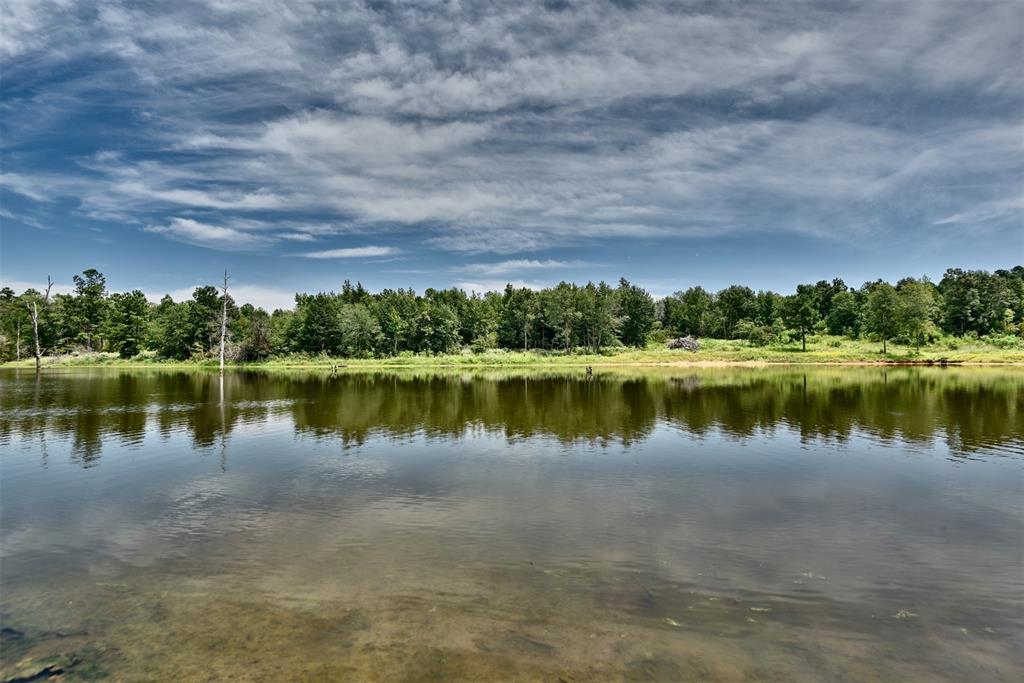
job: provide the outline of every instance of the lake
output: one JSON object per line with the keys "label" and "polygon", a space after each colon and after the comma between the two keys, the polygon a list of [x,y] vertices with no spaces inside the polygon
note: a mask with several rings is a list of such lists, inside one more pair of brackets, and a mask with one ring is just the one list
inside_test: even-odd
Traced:
{"label": "lake", "polygon": [[0,607],[3,678],[64,672],[65,680],[111,680],[934,681],[1017,681],[1024,656],[1024,369],[788,368],[541,373],[487,372],[274,373],[124,370],[0,371]]}

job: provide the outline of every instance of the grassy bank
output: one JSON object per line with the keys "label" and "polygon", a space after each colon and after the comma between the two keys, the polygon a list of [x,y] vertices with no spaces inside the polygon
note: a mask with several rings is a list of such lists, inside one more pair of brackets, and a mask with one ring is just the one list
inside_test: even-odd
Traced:
{"label": "grassy bank", "polygon": [[[919,350],[890,344],[887,353],[882,354],[880,343],[836,337],[809,337],[807,351],[802,351],[798,343],[758,347],[741,340],[701,340],[701,351],[693,353],[653,345],[645,349],[618,349],[599,354],[494,350],[481,353],[468,352],[436,356],[428,355],[403,355],[398,357],[367,359],[291,356],[250,363],[231,363],[235,367],[265,368],[326,367],[370,368],[393,367],[533,367],[645,365],[786,364],[849,364],[945,361],[970,364],[1024,364],[1024,348],[1002,348],[980,341],[963,339],[923,347]],[[217,360],[189,361],[161,361],[150,355],[124,360],[114,354],[96,353],[45,358],[45,367],[216,367]],[[5,363],[3,367],[33,367],[34,359]]]}

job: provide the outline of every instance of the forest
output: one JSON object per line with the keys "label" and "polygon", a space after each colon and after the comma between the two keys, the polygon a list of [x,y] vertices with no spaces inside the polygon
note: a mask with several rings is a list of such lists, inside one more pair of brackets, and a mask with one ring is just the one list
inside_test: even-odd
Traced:
{"label": "forest", "polygon": [[468,293],[460,289],[387,289],[374,293],[346,280],[338,292],[296,293],[294,309],[269,312],[246,303],[238,307],[227,290],[210,285],[196,288],[189,300],[175,302],[169,295],[153,304],[142,291],[108,292],[104,274],[91,268],[75,276],[72,294],[0,289],[0,360],[7,361],[45,355],[110,351],[124,358],[203,360],[217,357],[226,312],[225,356],[231,361],[257,361],[286,356],[378,358],[411,354],[481,353],[493,349],[607,353],[626,347],[640,348],[685,335],[701,338],[746,340],[752,347],[794,342],[805,349],[808,335],[823,334],[879,341],[884,352],[893,342],[913,348],[947,337],[981,339],[1003,348],[1024,348],[1024,266],[993,271],[948,269],[939,282],[909,277],[892,284],[879,279],[854,289],[839,279],[798,285],[789,295],[737,285],[715,292],[696,286],[660,299],[622,278],[615,287],[604,282],[579,285],[565,282],[539,291],[507,285],[503,292]]}

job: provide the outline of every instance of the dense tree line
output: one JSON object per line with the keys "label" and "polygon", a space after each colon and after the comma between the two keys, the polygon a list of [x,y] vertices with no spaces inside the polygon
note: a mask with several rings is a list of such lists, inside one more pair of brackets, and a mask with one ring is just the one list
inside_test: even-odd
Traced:
{"label": "dense tree line", "polygon": [[[259,360],[278,355],[299,354],[362,357],[493,349],[597,352],[624,346],[641,347],[670,336],[690,335],[706,338],[743,339],[757,346],[799,340],[805,347],[807,335],[828,334],[879,340],[885,350],[891,341],[919,346],[943,335],[985,337],[1004,343],[1017,343],[1024,334],[1024,267],[986,272],[948,269],[939,283],[906,277],[894,285],[878,280],[853,289],[839,279],[799,285],[790,296],[734,285],[715,293],[696,286],[656,301],[648,292],[622,278],[616,288],[605,283],[578,285],[564,282],[541,291],[507,286],[503,292],[469,293],[459,289],[428,289],[421,295],[407,288],[373,293],[346,280],[338,293],[297,294],[295,309],[269,312],[248,304],[239,307],[227,295],[228,357],[237,360]],[[188,301],[175,302],[168,296],[152,305],[141,291],[108,293],[104,274],[91,268],[74,277],[74,292],[51,296],[31,289],[18,295],[9,288],[0,289],[0,359],[26,358],[34,354],[33,310],[38,314],[39,344],[45,355],[76,351],[114,351],[127,358],[148,350],[166,359],[212,358],[218,350],[225,295],[213,286],[198,287]]]}

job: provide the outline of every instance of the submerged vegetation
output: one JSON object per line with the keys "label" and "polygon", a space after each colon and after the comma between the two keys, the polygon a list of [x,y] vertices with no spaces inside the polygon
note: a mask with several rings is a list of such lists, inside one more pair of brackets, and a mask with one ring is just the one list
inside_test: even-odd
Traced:
{"label": "submerged vegetation", "polygon": [[[790,296],[734,285],[715,293],[696,286],[659,300],[623,278],[615,288],[605,283],[578,285],[565,282],[541,291],[507,286],[503,292],[469,293],[459,289],[436,290],[386,289],[374,294],[346,280],[339,293],[296,294],[294,309],[269,312],[248,304],[240,306],[214,286],[198,287],[190,300],[176,302],[168,295],[154,306],[141,291],[108,294],[104,275],[93,268],[75,276],[75,293],[50,296],[49,292],[0,290],[0,361],[24,361],[38,349],[66,363],[156,362],[213,362],[219,354],[226,308],[225,355],[229,361],[274,365],[350,363],[372,365],[450,364],[475,365],[706,361],[753,362],[865,362],[883,360],[1024,361],[1024,266],[992,272],[948,269],[939,283],[906,277],[893,285],[878,279],[854,290],[839,279],[799,285]],[[667,340],[685,335],[700,339],[698,351],[667,350]]]}

